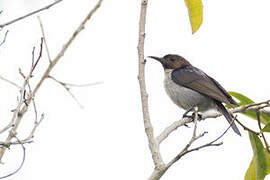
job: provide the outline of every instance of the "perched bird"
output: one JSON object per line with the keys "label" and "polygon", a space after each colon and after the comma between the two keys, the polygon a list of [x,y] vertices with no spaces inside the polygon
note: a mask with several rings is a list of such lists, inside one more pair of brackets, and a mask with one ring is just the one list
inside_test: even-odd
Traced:
{"label": "perched bird", "polygon": [[201,70],[191,65],[187,60],[180,56],[172,54],[168,54],[161,58],[160,57],[150,56],[148,57],[159,61],[162,65],[165,72],[165,76],[164,83],[165,89],[168,95],[175,104],[181,108],[189,111],[197,105],[199,112],[203,112],[214,109],[222,113],[230,124],[235,133],[241,136],[240,132],[234,122],[232,117],[223,105],[223,103],[230,105],[238,105],[233,99],[219,83]]}

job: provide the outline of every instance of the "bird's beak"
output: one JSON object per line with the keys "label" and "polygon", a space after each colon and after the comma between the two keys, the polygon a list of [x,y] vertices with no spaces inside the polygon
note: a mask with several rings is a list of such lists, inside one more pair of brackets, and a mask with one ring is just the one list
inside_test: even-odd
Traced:
{"label": "bird's beak", "polygon": [[156,60],[162,63],[163,59],[164,58],[161,58],[153,56],[148,56],[148,58],[151,58]]}

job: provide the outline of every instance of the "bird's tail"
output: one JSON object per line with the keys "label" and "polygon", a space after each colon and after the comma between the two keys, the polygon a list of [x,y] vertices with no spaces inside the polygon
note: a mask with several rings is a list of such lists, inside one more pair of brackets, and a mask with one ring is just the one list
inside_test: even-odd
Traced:
{"label": "bird's tail", "polygon": [[215,102],[218,108],[218,111],[222,113],[230,124],[231,124],[231,126],[235,133],[237,133],[240,137],[241,135],[241,134],[235,123],[232,121],[234,121],[231,115],[230,114],[221,102],[215,100]]}

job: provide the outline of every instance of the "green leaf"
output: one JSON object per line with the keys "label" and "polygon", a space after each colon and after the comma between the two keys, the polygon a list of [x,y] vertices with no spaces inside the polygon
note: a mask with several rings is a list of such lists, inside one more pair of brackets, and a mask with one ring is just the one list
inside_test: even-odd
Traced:
{"label": "green leaf", "polygon": [[256,174],[255,165],[254,158],[252,158],[252,160],[247,171],[246,170],[245,179],[243,180],[256,180]]}
{"label": "green leaf", "polygon": [[190,22],[192,29],[192,34],[194,34],[199,28],[202,22],[203,18],[203,5],[201,0],[185,0],[186,5],[188,9],[189,16]]}
{"label": "green leaf", "polygon": [[254,101],[240,93],[231,91],[227,93],[231,94],[233,97],[234,97],[238,99],[240,102],[239,104],[244,105],[254,103]]}
{"label": "green leaf", "polygon": [[[253,157],[248,169],[246,172],[245,176],[245,180],[256,180],[256,175],[255,164],[254,157]],[[264,147],[264,153],[266,157],[267,165],[267,175],[270,174],[270,156],[266,149]]]}
{"label": "green leaf", "polygon": [[258,136],[251,132],[249,132],[249,136],[251,144],[253,151],[253,160],[252,160],[248,169],[245,176],[245,180],[263,180],[266,175],[270,173],[270,166],[269,168],[270,162],[270,156],[266,149],[264,147]]}
{"label": "green leaf", "polygon": [[262,132],[270,132],[270,123],[267,123],[262,130]]}
{"label": "green leaf", "polygon": [[[227,93],[231,94],[234,97],[239,100],[239,105],[245,105],[249,104],[254,103],[254,101],[242,94],[237,92],[235,92],[231,91]],[[270,123],[270,118],[267,114],[263,113],[261,113],[261,122],[264,124]],[[253,119],[257,120],[257,117],[256,112],[252,111],[249,111],[241,113]],[[229,108],[231,107],[227,106],[225,107]],[[238,106],[233,106],[236,107]]]}
{"label": "green leaf", "polygon": [[263,113],[261,113],[261,121],[263,124],[267,124],[270,123],[270,118],[267,114]]}

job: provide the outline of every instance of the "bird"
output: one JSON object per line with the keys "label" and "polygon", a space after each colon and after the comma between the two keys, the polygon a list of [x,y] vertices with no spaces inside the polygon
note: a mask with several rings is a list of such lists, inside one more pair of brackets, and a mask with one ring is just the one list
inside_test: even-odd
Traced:
{"label": "bird", "polygon": [[164,87],[167,94],[174,103],[179,107],[185,110],[188,112],[194,108],[194,107],[198,107],[199,112],[203,113],[209,110],[216,110],[224,115],[224,116],[229,123],[234,132],[240,136],[241,134],[235,123],[232,116],[224,106],[222,103],[224,103],[232,107],[234,105],[239,105],[224,88],[214,79],[198,68],[191,65],[186,59],[181,56],[174,54],[168,54],[163,57],[149,56],[148,57],[156,60],[161,63],[164,69],[165,74],[164,83]]}

